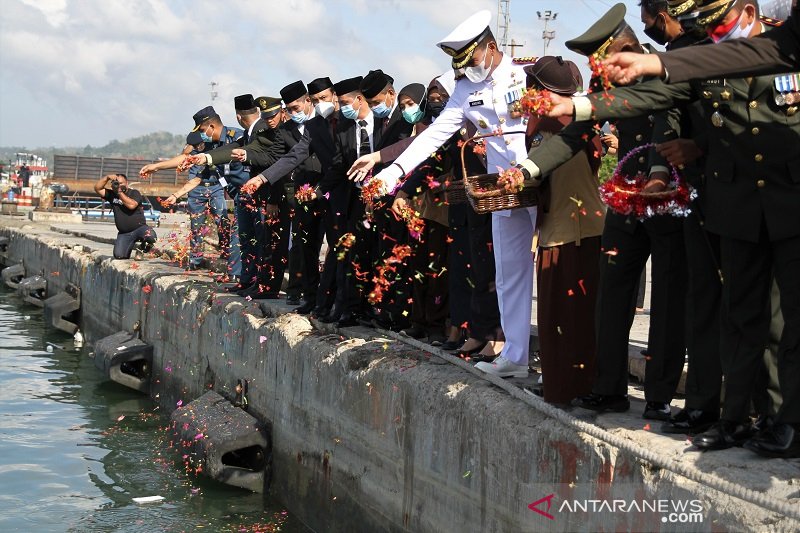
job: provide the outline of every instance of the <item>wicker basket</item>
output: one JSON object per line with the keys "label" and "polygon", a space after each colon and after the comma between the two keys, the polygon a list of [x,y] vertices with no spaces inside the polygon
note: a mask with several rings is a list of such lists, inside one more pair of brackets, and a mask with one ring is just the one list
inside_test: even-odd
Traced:
{"label": "wicker basket", "polygon": [[[461,157],[464,187],[467,197],[475,212],[482,214],[496,211],[537,206],[539,199],[539,191],[534,180],[527,180],[523,182],[523,189],[515,193],[509,193],[502,187],[497,185],[499,173],[484,174],[472,176],[467,176],[464,151],[468,145],[476,140],[497,135],[492,133],[475,135],[464,143],[461,148]],[[520,134],[526,132],[510,132],[503,135]]]}
{"label": "wicker basket", "polygon": [[463,179],[458,181],[453,181],[448,184],[445,189],[445,197],[448,205],[455,205],[467,203],[468,201],[465,189],[465,185]]}

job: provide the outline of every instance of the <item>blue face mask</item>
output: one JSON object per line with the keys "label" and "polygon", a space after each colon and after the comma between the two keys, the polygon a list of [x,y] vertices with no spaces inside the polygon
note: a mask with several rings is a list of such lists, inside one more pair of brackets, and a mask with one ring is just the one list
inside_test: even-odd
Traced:
{"label": "blue face mask", "polygon": [[[391,109],[386,104],[386,97],[385,100],[379,104],[371,108],[374,115],[378,118],[384,118],[388,117],[391,113]],[[388,99],[388,93],[387,96]]]}
{"label": "blue face mask", "polygon": [[[344,117],[351,120],[355,120],[358,115],[358,109],[353,108],[352,104],[346,104],[348,105],[341,106],[340,110]],[[360,104],[359,107],[360,109]]]}
{"label": "blue face mask", "polygon": [[402,111],[402,115],[405,121],[411,124],[414,124],[418,122],[423,118],[424,114],[420,109],[419,105],[415,104],[410,106],[406,106]]}
{"label": "blue face mask", "polygon": [[301,124],[308,120],[308,115],[305,114],[304,111],[301,111],[290,115],[292,120],[296,123]]}
{"label": "blue face mask", "polygon": [[200,134],[202,141],[206,143],[210,143],[214,141],[213,140],[209,135],[207,135],[206,131],[202,131],[204,132],[200,132]]}

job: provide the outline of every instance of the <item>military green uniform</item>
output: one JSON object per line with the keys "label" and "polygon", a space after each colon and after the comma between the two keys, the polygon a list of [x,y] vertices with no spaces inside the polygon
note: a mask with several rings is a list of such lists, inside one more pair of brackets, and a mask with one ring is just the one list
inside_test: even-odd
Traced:
{"label": "military green uniform", "polygon": [[727,391],[722,416],[725,421],[740,421],[748,415],[754,375],[759,373],[770,322],[769,305],[770,284],[773,267],[781,293],[782,309],[786,323],[779,350],[779,378],[784,401],[776,420],[793,425],[800,425],[800,278],[797,274],[800,263],[800,114],[794,105],[780,105],[784,77],[764,76],[752,79],[713,79],[697,82],[668,85],[656,80],[630,88],[613,90],[614,99],[600,102],[597,95],[589,98],[594,106],[592,119],[632,116],[644,109],[666,109],[680,102],[696,100],[702,103],[709,130],[705,175],[707,191],[706,228],[721,236],[722,268],[724,277],[721,351]]}

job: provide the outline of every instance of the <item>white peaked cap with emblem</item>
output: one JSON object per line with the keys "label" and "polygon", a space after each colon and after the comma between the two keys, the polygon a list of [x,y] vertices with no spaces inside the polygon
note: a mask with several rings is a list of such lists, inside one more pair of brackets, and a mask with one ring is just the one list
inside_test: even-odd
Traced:
{"label": "white peaked cap with emblem", "polygon": [[463,68],[468,63],[481,40],[490,33],[491,13],[489,10],[481,10],[471,16],[459,25],[436,45],[452,57],[452,68],[457,69]]}

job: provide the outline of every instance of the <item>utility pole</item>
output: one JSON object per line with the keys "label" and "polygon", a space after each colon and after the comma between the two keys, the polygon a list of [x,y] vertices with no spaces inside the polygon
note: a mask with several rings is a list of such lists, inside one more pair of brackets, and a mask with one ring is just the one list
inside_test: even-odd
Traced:
{"label": "utility pole", "polygon": [[550,20],[555,21],[557,17],[558,13],[555,13],[550,10],[547,10],[543,12],[537,11],[537,15],[540,21],[544,21],[545,25],[542,33],[543,45],[543,55],[547,55],[547,49],[550,43],[555,37],[555,30],[548,30],[548,24]]}
{"label": "utility pole", "polygon": [[496,36],[500,45],[502,51],[506,53],[508,44],[510,25],[510,0],[498,0],[498,11]]}
{"label": "utility pole", "polygon": [[517,44],[515,40],[511,38],[511,42],[508,46],[510,49],[510,55],[512,58],[515,57],[515,50],[516,48],[520,48],[524,46],[524,42],[523,44]]}
{"label": "utility pole", "polygon": [[212,103],[215,99],[219,98],[218,97],[218,92],[216,91],[216,87],[218,83],[214,81],[209,82],[210,88],[210,95]]}

